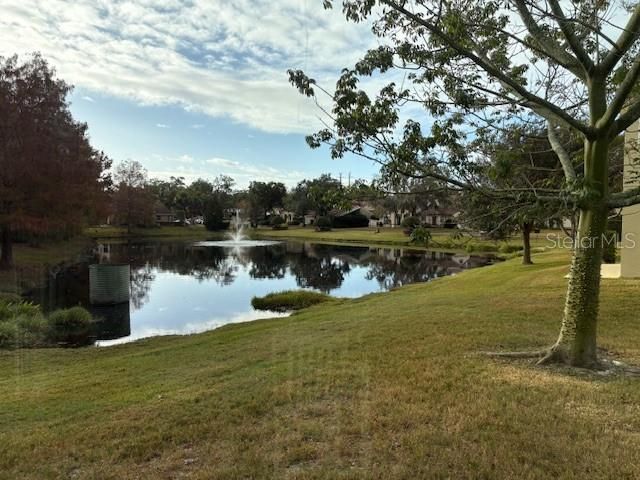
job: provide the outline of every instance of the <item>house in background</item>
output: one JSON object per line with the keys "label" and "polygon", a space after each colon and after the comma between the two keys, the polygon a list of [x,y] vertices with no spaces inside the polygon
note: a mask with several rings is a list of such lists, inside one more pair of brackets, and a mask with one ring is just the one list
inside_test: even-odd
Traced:
{"label": "house in background", "polygon": [[429,203],[425,208],[419,208],[414,211],[405,210],[388,212],[382,217],[382,221],[385,226],[399,227],[404,219],[413,216],[419,218],[420,222],[428,226],[437,227],[445,227],[454,228],[458,223],[458,210],[448,203],[439,200],[435,200]]}
{"label": "house in background", "polygon": [[273,216],[279,216],[284,219],[285,223],[290,223],[294,221],[295,216],[295,212],[290,211],[284,208],[276,207],[272,211],[267,214],[267,219]]}
{"label": "house in background", "polygon": [[308,211],[304,216],[304,224],[305,226],[314,225],[316,221],[317,215],[318,214],[314,211]]}
{"label": "house in background", "polygon": [[183,220],[184,216],[183,214],[181,219],[180,216],[174,210],[170,209],[160,201],[156,201],[154,208],[154,219],[156,224],[161,225],[181,225],[185,222]]}
{"label": "house in background", "polygon": [[335,226],[350,227],[354,227],[354,228],[370,226],[371,218],[373,215],[372,211],[362,206],[354,205],[349,210],[333,210],[330,215],[333,219]]}
{"label": "house in background", "polygon": [[425,209],[419,212],[419,218],[427,225],[435,227],[452,227],[458,224],[457,219],[458,211],[451,206],[444,204],[438,200],[436,200]]}

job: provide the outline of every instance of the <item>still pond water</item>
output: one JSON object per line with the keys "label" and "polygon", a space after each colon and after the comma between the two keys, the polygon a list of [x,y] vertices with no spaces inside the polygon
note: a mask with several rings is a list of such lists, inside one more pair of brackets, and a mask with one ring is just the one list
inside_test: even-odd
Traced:
{"label": "still pond water", "polygon": [[[182,242],[128,243],[99,244],[93,253],[93,258],[50,276],[47,287],[32,292],[30,297],[47,311],[80,304],[102,319],[97,328],[97,344],[103,346],[159,335],[199,333],[227,324],[277,316],[273,313],[256,311],[251,307],[251,297],[288,289],[310,289],[341,297],[355,297],[417,282],[422,282],[491,263],[491,259],[486,257],[381,247],[340,246],[286,241],[282,242],[267,242],[254,246],[235,247],[213,242],[188,243]],[[92,307],[89,302],[88,265],[95,263],[127,263],[131,266],[129,303],[106,307]]]}

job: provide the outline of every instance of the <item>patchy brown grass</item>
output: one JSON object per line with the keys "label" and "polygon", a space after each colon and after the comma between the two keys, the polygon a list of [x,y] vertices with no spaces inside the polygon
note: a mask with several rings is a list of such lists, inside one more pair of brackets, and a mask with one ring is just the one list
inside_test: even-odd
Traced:
{"label": "patchy brown grass", "polygon": [[[567,257],[563,251],[538,255],[534,267],[519,266],[517,260],[363,298],[319,305],[287,318],[233,325],[197,336],[160,338],[106,349],[27,351],[0,354],[0,478],[89,478],[112,479],[157,478],[231,479],[262,478],[292,479],[485,478],[490,479],[607,478],[637,478],[637,455],[640,450],[640,385],[637,379],[571,374],[520,362],[496,360],[474,354],[482,350],[520,350],[548,346],[555,338],[562,309]],[[639,281],[604,283],[601,330],[602,345],[630,363],[640,363],[640,334],[637,321]]]}

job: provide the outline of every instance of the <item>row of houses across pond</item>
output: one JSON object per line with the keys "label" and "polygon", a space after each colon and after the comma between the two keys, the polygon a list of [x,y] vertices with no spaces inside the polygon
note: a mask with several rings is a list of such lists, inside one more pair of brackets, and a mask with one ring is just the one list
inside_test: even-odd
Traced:
{"label": "row of houses across pond", "polygon": [[[366,217],[369,227],[400,227],[404,219],[408,217],[417,217],[422,224],[434,227],[456,227],[458,214],[457,210],[448,205],[440,205],[437,201],[427,208],[418,208],[412,211],[407,209],[393,211],[389,210],[381,212],[379,208],[375,209],[366,204],[353,204],[351,208],[346,210],[334,210],[330,215],[335,219],[348,219],[348,217]],[[154,206],[154,220],[157,225],[172,225],[201,224],[203,221],[201,217],[186,220],[184,213],[170,208],[158,200]],[[298,220],[300,224],[307,226],[314,226],[319,216],[316,211],[307,211],[303,217],[297,217],[296,213],[283,208],[276,208],[271,212],[269,212],[269,216],[277,215],[283,218],[286,223],[293,224]],[[230,221],[239,215],[240,219],[244,217],[241,209],[230,209],[227,213]],[[112,223],[111,219],[107,223]]]}

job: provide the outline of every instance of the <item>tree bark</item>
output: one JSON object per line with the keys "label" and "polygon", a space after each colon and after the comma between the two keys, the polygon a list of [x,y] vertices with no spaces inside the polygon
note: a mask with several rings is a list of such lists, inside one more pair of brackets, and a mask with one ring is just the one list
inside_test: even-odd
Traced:
{"label": "tree bark", "polygon": [[581,211],[578,233],[575,242],[561,329],[558,339],[549,352],[540,363],[558,362],[581,367],[592,368],[598,366],[596,334],[599,304],[600,274],[602,260],[603,238],[606,226],[607,209],[603,208]]}
{"label": "tree bark", "polygon": [[557,340],[540,363],[563,363],[578,367],[593,368],[598,366],[596,333],[599,302],[601,267],[605,232],[607,223],[608,169],[608,140],[597,140],[585,143],[585,185],[589,188],[587,192],[589,199],[581,206],[578,227],[574,242],[573,254],[561,330]]}
{"label": "tree bark", "polygon": [[1,230],[1,246],[0,265],[0,269],[9,269],[13,267],[13,246],[10,225],[2,225]]}
{"label": "tree bark", "polygon": [[524,222],[522,226],[523,250],[523,258],[522,265],[530,265],[533,263],[531,257],[531,247],[530,236],[533,229],[533,224],[529,222]]}

